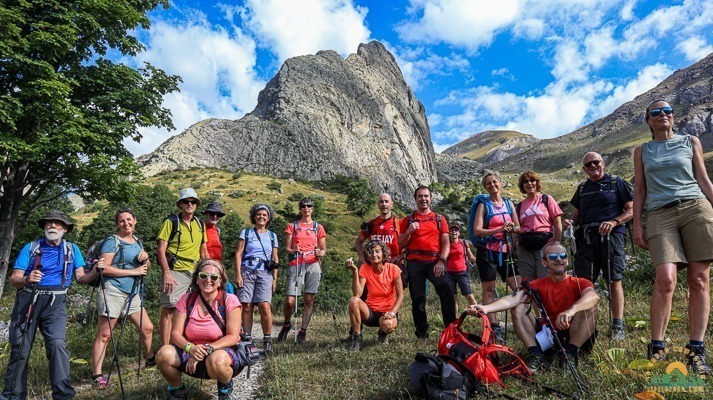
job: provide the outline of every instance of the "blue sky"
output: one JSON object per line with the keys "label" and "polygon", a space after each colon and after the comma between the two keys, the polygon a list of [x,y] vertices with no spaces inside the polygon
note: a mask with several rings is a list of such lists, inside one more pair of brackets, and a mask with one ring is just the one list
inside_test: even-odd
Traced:
{"label": "blue sky", "polygon": [[171,136],[206,118],[238,119],[255,107],[258,93],[286,59],[331,48],[345,57],[355,52],[360,43],[378,39],[395,55],[406,80],[426,107],[436,152],[481,131],[492,129],[511,129],[545,138],[560,136],[606,115],[625,102],[650,89],[678,69],[684,68],[713,52],[713,1],[707,0],[389,0],[258,0],[217,2],[175,0],[169,9],[151,12],[152,29],[137,33],[147,51],[122,61],[135,66],[148,62],[182,78],[181,92],[166,96],[164,105],[172,110],[176,130],[142,129],[142,143],[125,142],[135,156],[152,151]]}

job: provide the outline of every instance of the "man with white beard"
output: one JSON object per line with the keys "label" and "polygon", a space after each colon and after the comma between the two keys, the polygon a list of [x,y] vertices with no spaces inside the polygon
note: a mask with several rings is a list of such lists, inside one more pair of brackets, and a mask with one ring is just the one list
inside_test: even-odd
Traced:
{"label": "man with white beard", "polygon": [[58,210],[52,210],[45,217],[38,220],[39,227],[44,230],[44,238],[26,244],[20,252],[15,262],[13,272],[9,280],[11,285],[18,289],[12,312],[9,335],[11,352],[6,374],[4,388],[0,396],[0,400],[15,399],[23,399],[27,397],[26,373],[28,357],[38,328],[43,335],[49,367],[53,400],[75,398],[75,392],[70,381],[69,360],[70,356],[66,342],[66,293],[74,275],[79,283],[87,283],[97,276],[96,268],[86,273],[83,267],[85,262],[77,246],[64,240],[63,236],[73,230],[73,224],[64,213]]}

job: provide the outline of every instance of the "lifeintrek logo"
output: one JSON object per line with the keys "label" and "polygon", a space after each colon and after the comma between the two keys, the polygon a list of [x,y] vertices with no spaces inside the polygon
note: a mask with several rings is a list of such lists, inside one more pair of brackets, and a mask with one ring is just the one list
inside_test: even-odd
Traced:
{"label": "lifeintrek logo", "polygon": [[696,374],[690,373],[690,375],[686,365],[681,362],[676,361],[668,364],[663,374],[658,374],[652,373],[649,383],[649,390],[661,393],[703,393],[706,386],[706,381]]}

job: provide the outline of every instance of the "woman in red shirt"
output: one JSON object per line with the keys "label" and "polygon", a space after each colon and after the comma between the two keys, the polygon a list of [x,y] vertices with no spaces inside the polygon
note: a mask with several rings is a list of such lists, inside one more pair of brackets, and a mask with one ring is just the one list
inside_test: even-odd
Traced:
{"label": "woman in red shirt", "polygon": [[[384,345],[388,344],[388,335],[394,331],[398,325],[398,311],[404,301],[404,296],[400,270],[396,265],[383,261],[390,259],[390,249],[382,240],[371,240],[364,245],[364,253],[368,262],[358,269],[352,258],[346,260],[346,267],[352,270],[352,292],[353,296],[349,301],[348,307],[353,333],[351,339],[350,351],[358,351],[362,341],[361,329],[363,325],[380,328],[378,334],[378,341]],[[365,287],[368,293],[365,302],[360,298]]]}

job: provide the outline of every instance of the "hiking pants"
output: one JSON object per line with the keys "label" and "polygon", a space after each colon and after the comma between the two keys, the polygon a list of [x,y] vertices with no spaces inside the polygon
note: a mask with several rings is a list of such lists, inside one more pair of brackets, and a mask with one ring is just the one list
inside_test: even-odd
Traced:
{"label": "hiking pants", "polygon": [[[33,345],[37,328],[44,336],[53,400],[71,399],[75,397],[75,391],[71,385],[70,376],[69,352],[67,348],[66,337],[66,292],[62,294],[42,293],[38,287],[37,299],[33,312],[32,320],[27,331],[23,333],[27,312],[32,300],[30,290],[21,290],[17,293],[12,313],[9,334],[9,340],[11,347],[10,359],[5,377],[4,388],[0,396],[0,400],[7,400],[10,395],[15,373],[16,366],[20,363],[18,372],[20,376],[17,381],[13,400],[25,400],[27,396],[27,360]],[[22,340],[24,344],[21,355],[20,350]]]}
{"label": "hiking pants", "polygon": [[434,276],[434,267],[437,261],[420,261],[408,260],[407,265],[409,280],[409,289],[412,300],[412,313],[417,336],[422,337],[427,334],[429,326],[426,311],[426,279],[434,285],[440,300],[444,325],[447,326],[456,319],[455,310],[455,301],[450,278],[448,273],[444,271],[444,274],[439,277]]}

